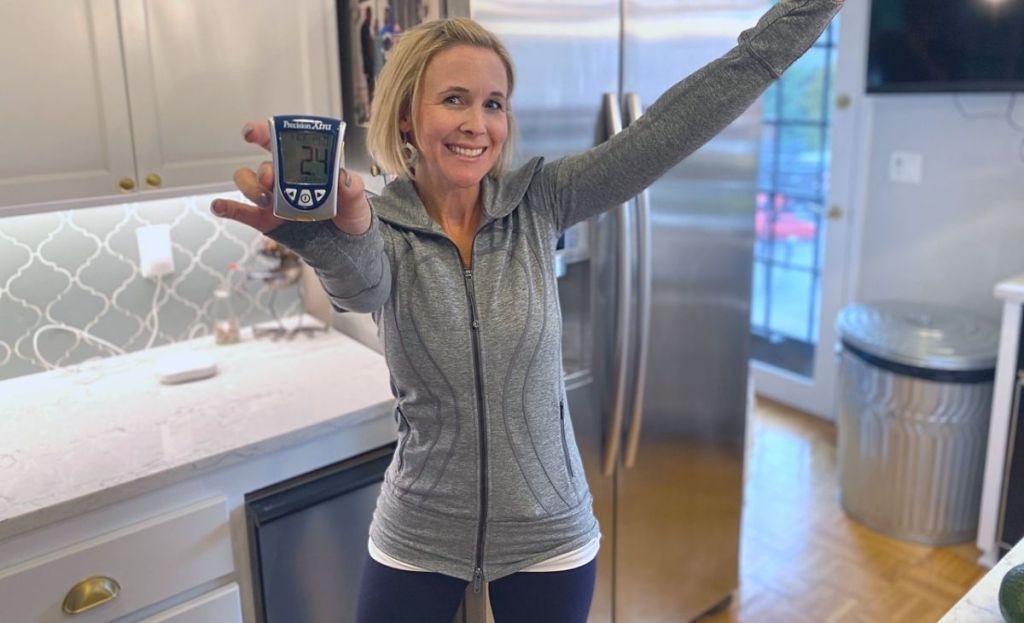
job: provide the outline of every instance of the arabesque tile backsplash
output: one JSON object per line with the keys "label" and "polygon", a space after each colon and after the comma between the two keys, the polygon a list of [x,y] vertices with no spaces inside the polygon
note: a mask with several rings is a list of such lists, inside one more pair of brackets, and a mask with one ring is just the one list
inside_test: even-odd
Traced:
{"label": "arabesque tile backsplash", "polygon": [[[195,196],[164,200],[0,218],[0,380],[42,371],[48,368],[35,352],[34,339],[43,358],[53,365],[64,366],[111,355],[113,351],[63,330],[38,332],[41,326],[57,324],[77,328],[128,352],[145,348],[156,327],[155,346],[209,334],[215,289],[227,284],[229,263],[236,262],[243,270],[230,276],[233,306],[242,326],[296,313],[303,309],[296,286],[272,292],[259,281],[245,278],[244,269],[266,270],[257,251],[262,235],[240,224],[216,218],[207,210],[212,196]],[[170,224],[175,271],[158,279],[141,276],[135,229],[152,224]]]}

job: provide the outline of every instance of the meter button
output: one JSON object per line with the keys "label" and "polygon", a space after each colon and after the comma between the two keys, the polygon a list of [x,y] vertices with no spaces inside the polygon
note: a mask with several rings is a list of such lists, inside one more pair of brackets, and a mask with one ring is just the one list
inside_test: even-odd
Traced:
{"label": "meter button", "polygon": [[318,202],[322,199],[323,199],[326,194],[326,190],[324,189],[317,189],[313,192],[315,193],[315,197]]}
{"label": "meter button", "polygon": [[313,199],[312,195],[308,189],[305,189],[300,192],[298,201],[299,205],[305,207],[309,207],[313,205]]}
{"label": "meter button", "polygon": [[285,192],[289,200],[295,201],[297,193],[297,189],[293,188],[285,188]]}

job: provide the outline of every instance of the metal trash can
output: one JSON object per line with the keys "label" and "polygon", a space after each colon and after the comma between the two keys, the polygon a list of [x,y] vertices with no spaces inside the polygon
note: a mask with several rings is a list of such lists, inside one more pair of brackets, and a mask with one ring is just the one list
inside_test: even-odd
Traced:
{"label": "metal trash can", "polygon": [[839,474],[842,507],[852,518],[888,536],[930,545],[944,545],[972,540],[976,533],[999,333],[997,324],[969,311],[929,304],[888,301],[846,306],[836,319],[840,355],[837,421]]}

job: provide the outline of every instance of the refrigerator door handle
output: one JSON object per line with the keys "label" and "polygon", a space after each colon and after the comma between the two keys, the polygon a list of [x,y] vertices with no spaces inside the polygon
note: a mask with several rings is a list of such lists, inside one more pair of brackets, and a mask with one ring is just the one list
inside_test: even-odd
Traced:
{"label": "refrigerator door handle", "polygon": [[[603,472],[606,477],[613,476],[618,456],[625,409],[628,375],[627,371],[631,322],[631,266],[633,237],[630,207],[628,203],[617,208],[615,215],[617,227],[618,249],[616,261],[617,285],[615,343],[614,394],[603,463]],[[603,98],[603,108],[606,138],[610,138],[622,130],[622,117],[616,93],[606,93]]]}
{"label": "refrigerator door handle", "polygon": [[[636,250],[638,262],[637,277],[637,300],[636,371],[633,386],[634,390],[629,428],[625,451],[625,467],[629,468],[635,465],[643,419],[650,325],[651,295],[651,233],[649,192],[646,188],[635,200],[636,210]],[[643,113],[641,102],[638,93],[627,93],[624,99],[627,126],[637,120]]]}

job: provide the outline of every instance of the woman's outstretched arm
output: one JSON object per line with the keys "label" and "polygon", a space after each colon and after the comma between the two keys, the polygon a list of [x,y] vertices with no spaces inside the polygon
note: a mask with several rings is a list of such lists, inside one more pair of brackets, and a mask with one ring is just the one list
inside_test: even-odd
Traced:
{"label": "woman's outstretched arm", "polygon": [[554,161],[542,167],[540,188],[546,204],[552,207],[556,227],[560,230],[626,201],[637,194],[724,129],[754,103],[767,87],[812,46],[842,6],[844,0],[783,0],[764,15],[755,26],[740,33],[737,46],[672,87],[650,106],[643,116],[615,137],[583,153]]}

